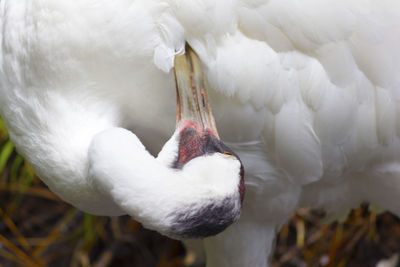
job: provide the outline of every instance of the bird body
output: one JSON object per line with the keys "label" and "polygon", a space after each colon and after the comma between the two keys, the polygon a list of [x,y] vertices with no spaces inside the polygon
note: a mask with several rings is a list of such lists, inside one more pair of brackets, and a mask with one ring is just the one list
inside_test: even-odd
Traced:
{"label": "bird body", "polygon": [[[240,156],[246,171],[245,181],[247,191],[240,220],[221,234],[204,240],[208,263],[212,266],[262,266],[267,264],[267,258],[275,232],[297,205],[307,205],[323,209],[337,217],[365,200],[400,215],[400,206],[396,200],[400,194],[400,106],[400,4],[395,1],[293,1],[289,0],[229,1],[177,1],[83,0],[78,2],[64,1],[5,1],[0,2],[0,113],[19,152],[30,162],[41,179],[61,198],[85,211],[102,215],[119,215],[128,212],[106,193],[106,181],[100,185],[90,177],[92,159],[87,152],[96,150],[93,139],[100,133],[116,127],[129,129],[138,137],[127,137],[134,145],[131,150],[147,150],[156,154],[174,132],[175,108],[174,58],[185,51],[185,42],[189,43],[199,56],[211,89],[209,93],[220,137]],[[131,161],[113,149],[103,161],[117,160],[114,172]],[[171,162],[170,155],[161,152],[159,161]],[[123,138],[125,132],[121,129],[114,138]],[[151,213],[143,202],[137,207]],[[158,188],[156,182],[147,186]]]}

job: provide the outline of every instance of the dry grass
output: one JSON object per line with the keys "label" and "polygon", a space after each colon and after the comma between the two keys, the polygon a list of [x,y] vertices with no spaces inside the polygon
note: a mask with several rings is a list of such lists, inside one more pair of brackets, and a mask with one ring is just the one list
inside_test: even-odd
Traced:
{"label": "dry grass", "polygon": [[[16,153],[14,147],[8,138],[5,127],[0,119],[0,266],[93,266],[97,267],[108,266],[139,266],[172,267],[183,266],[185,251],[180,243],[161,236],[154,232],[144,229],[136,222],[127,217],[111,218],[93,216],[79,211],[59,199],[37,178],[28,163]],[[345,223],[326,225],[320,225],[321,214],[305,209],[297,211],[287,225],[283,227],[277,238],[277,250],[273,257],[274,266],[374,266],[377,260],[391,256],[395,251],[400,251],[400,224],[398,219],[386,213],[377,217],[368,211],[368,207],[364,205],[360,209],[353,211]]]}
{"label": "dry grass", "polygon": [[305,209],[301,209],[296,212],[288,224],[284,225],[277,238],[277,248],[274,257],[275,266],[360,266],[376,266],[377,262],[382,259],[389,258],[396,253],[400,252],[400,220],[389,213],[385,213],[378,216],[368,210],[368,205],[364,204],[358,209],[352,211],[346,221],[342,223],[321,224],[322,214],[317,212]]}

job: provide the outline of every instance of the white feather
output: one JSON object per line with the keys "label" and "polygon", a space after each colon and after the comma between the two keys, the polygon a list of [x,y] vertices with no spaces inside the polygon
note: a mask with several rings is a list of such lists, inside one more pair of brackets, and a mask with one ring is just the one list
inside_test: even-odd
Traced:
{"label": "white feather", "polygon": [[[173,142],[169,142],[156,160],[141,147],[141,143],[154,155],[173,133],[175,110],[174,78],[171,71],[174,56],[182,52],[187,40],[199,55],[212,88],[210,94],[221,135],[242,158],[246,171],[247,193],[241,221],[220,236],[205,241],[210,266],[266,265],[266,253],[270,252],[275,229],[284,221],[297,204],[325,208],[330,214],[342,214],[362,201],[371,201],[398,214],[400,209],[394,200],[399,198],[400,74],[400,5],[397,1],[315,0],[294,1],[290,0],[233,0],[215,1],[137,0],[26,1],[0,0],[0,112],[20,153],[26,157],[46,184],[63,199],[87,211],[106,214],[128,212],[150,225],[146,218],[162,217],[165,210],[154,211],[147,196],[136,196],[137,191],[126,175],[137,170],[134,166],[100,163],[111,159],[101,153],[90,160],[104,177],[95,191],[89,177],[89,147],[99,133],[119,126],[134,131],[126,141],[137,144],[131,147],[161,166],[171,161]],[[236,233],[252,242],[252,249],[235,237]],[[103,197],[112,187],[111,200]],[[137,186],[150,186],[140,178]],[[121,179],[113,180],[111,173],[117,173]],[[134,156],[135,151],[126,151],[126,157]]]}

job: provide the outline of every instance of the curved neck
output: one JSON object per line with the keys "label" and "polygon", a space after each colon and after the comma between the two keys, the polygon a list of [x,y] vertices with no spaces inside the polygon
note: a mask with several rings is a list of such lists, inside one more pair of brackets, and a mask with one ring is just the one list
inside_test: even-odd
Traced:
{"label": "curved neck", "polygon": [[89,178],[91,182],[98,191],[109,197],[127,213],[142,223],[147,227],[173,237],[196,237],[218,233],[238,218],[241,206],[238,188],[239,183],[240,161],[229,161],[221,155],[216,154],[194,159],[179,170],[171,168],[172,162],[176,155],[177,147],[176,134],[168,141],[157,159],[147,152],[140,140],[131,132],[122,128],[112,128],[95,136],[90,146],[89,153]]}

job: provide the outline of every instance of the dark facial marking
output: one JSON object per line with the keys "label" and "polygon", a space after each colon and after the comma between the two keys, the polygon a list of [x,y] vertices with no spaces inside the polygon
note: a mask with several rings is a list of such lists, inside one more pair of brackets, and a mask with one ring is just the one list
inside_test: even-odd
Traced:
{"label": "dark facial marking", "polygon": [[218,234],[224,230],[232,223],[238,219],[240,215],[240,205],[236,204],[234,198],[227,198],[217,203],[211,203],[202,207],[197,210],[194,208],[189,208],[174,216],[176,217],[175,221],[171,229],[172,234],[170,235],[180,238],[202,238]]}
{"label": "dark facial marking", "polygon": [[[241,179],[240,177],[239,191],[241,202],[242,203],[243,203],[245,192],[244,175],[244,168],[241,162],[240,173],[240,175]],[[239,160],[240,162],[240,159]]]}

